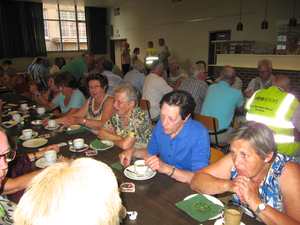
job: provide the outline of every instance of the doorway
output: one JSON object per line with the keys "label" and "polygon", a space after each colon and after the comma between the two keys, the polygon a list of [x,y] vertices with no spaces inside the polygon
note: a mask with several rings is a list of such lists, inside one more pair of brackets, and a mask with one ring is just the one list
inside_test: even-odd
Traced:
{"label": "doorway", "polygon": [[122,70],[122,56],[121,58],[122,48],[126,47],[125,46],[125,43],[127,43],[127,39],[122,39],[120,40],[110,40],[110,53],[111,59],[114,63],[116,65]]}
{"label": "doorway", "polygon": [[[208,60],[208,64],[215,64],[215,56],[214,47],[214,43],[212,43],[212,41],[219,40],[231,40],[231,30],[224,30],[222,31],[213,31],[209,32],[210,37],[209,40],[209,51]],[[213,74],[214,67],[208,67],[208,72],[211,74]]]}

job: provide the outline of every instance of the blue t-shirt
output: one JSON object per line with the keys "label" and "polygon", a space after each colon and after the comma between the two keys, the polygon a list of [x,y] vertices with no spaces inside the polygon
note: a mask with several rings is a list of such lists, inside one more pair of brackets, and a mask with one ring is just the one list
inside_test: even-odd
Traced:
{"label": "blue t-shirt", "polygon": [[210,140],[208,132],[204,125],[196,121],[189,118],[180,132],[171,141],[171,136],[164,133],[162,125],[161,120],[156,125],[152,134],[152,137],[148,144],[147,149],[150,155],[160,155],[164,163],[174,166],[179,169],[189,171],[195,172],[200,169],[208,165],[210,157]]}
{"label": "blue t-shirt", "polygon": [[219,130],[228,129],[232,120],[236,107],[240,107],[244,104],[243,96],[240,90],[232,88],[230,86],[226,81],[220,81],[219,83],[209,86],[201,111],[201,115],[213,117],[217,117],[219,124]]}
{"label": "blue t-shirt", "polygon": [[76,89],[73,94],[69,103],[66,107],[64,103],[65,96],[61,93],[54,99],[52,100],[54,104],[59,105],[62,113],[67,113],[70,109],[71,108],[82,108],[86,101],[85,97],[84,96],[80,90]]}

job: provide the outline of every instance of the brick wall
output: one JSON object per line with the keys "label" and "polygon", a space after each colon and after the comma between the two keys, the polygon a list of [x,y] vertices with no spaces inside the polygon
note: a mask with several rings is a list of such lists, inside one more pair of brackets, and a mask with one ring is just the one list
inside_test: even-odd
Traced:
{"label": "brick wall", "polygon": [[[273,75],[276,76],[281,75],[285,75],[289,76],[292,80],[293,84],[293,89],[292,94],[294,94],[300,101],[300,71],[284,70],[273,69]],[[242,89],[243,91],[247,88],[248,84],[253,78],[258,77],[257,69],[255,68],[249,68],[233,67],[236,71],[237,76],[241,79],[243,83],[243,87]],[[222,67],[220,66],[214,66],[214,77],[217,78],[219,77]]]}

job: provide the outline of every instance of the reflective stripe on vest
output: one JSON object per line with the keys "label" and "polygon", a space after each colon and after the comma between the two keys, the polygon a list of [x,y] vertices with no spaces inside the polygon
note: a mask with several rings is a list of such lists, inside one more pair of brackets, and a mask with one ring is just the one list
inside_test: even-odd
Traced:
{"label": "reflective stripe on vest", "polygon": [[294,138],[293,136],[281,135],[275,135],[275,136],[274,138],[276,143],[292,143],[294,142]]}
{"label": "reflective stripe on vest", "polygon": [[[276,113],[276,117],[275,119],[262,116],[255,115],[253,114],[247,113],[246,118],[248,120],[254,120],[254,121],[263,123],[266,125],[272,126],[280,128],[289,128],[293,129],[294,127],[291,121],[286,121],[284,118],[285,115],[289,109],[289,108],[291,104],[295,98],[293,95],[288,94],[281,105]],[[255,95],[254,94],[248,102],[246,107],[249,111],[250,107],[250,106],[253,101]]]}

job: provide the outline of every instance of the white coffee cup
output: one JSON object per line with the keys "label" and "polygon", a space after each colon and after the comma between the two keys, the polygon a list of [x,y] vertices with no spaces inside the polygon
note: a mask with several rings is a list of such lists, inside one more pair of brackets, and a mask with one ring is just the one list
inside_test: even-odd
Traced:
{"label": "white coffee cup", "polygon": [[30,139],[32,137],[33,131],[32,129],[24,129],[26,130],[22,130],[22,134],[25,139]]}
{"label": "white coffee cup", "polygon": [[73,144],[75,149],[78,149],[83,148],[84,144],[84,139],[80,138],[73,140]]}
{"label": "white coffee cup", "polygon": [[44,153],[44,158],[47,163],[54,163],[57,159],[57,152],[55,150],[51,150]]}
{"label": "white coffee cup", "polygon": [[40,114],[40,115],[45,113],[45,108],[44,107],[41,107],[37,108],[37,113]]}
{"label": "white coffee cup", "polygon": [[54,120],[49,120],[48,122],[48,126],[51,127],[56,127],[57,122]]}
{"label": "white coffee cup", "polygon": [[134,164],[134,168],[135,172],[141,175],[142,175],[146,174],[149,168],[149,167],[145,165],[145,160],[137,160]]}
{"label": "white coffee cup", "polygon": [[27,103],[23,103],[22,105],[21,103],[21,108],[22,110],[26,110],[28,106],[28,104]]}
{"label": "white coffee cup", "polygon": [[20,122],[20,118],[21,118],[20,114],[13,114],[12,117],[14,121],[19,122]]}

